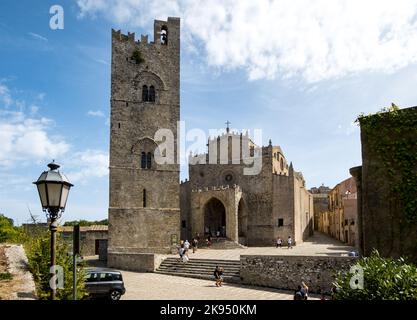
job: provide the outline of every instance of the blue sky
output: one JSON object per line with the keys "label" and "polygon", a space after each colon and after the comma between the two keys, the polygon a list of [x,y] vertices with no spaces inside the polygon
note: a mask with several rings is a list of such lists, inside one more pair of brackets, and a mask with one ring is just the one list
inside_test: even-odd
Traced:
{"label": "blue sky", "polygon": [[[205,130],[224,127],[224,122],[229,119],[235,129],[262,129],[264,144],[271,138],[273,143],[281,146],[288,160],[293,162],[296,170],[302,171],[308,187],[324,184],[332,187],[349,176],[349,168],[361,164],[359,128],[353,123],[358,114],[375,112],[392,103],[405,107],[417,105],[417,92],[414,88],[417,80],[417,2],[409,0],[394,5],[389,1],[361,1],[334,1],[323,9],[324,1],[256,1],[214,1],[209,4],[203,1],[154,1],[150,3],[139,0],[18,1],[4,0],[0,2],[0,211],[20,223],[28,221],[28,208],[41,219],[45,218],[40,209],[38,196],[32,184],[53,158],[62,165],[62,170],[75,185],[71,191],[64,220],[107,218],[108,194],[107,160],[109,140],[110,60],[111,28],[151,35],[154,18],[165,19],[168,15],[182,17],[181,86],[181,119],[186,122],[186,130],[197,128]],[[56,4],[64,7],[64,30],[51,30],[49,8]],[[187,178],[187,167],[182,166],[181,179]]]}

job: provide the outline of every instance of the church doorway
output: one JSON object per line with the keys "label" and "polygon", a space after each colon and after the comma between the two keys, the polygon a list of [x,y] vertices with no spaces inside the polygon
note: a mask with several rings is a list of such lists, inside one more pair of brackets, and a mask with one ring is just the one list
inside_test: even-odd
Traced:
{"label": "church doorway", "polygon": [[216,198],[213,198],[207,202],[204,208],[204,215],[205,235],[207,236],[209,235],[213,237],[215,236],[219,230],[221,237],[226,237],[226,210],[222,202]]}
{"label": "church doorway", "polygon": [[245,245],[246,245],[247,232],[248,226],[248,218],[247,209],[243,199],[241,199],[238,206],[238,231],[239,243]]}

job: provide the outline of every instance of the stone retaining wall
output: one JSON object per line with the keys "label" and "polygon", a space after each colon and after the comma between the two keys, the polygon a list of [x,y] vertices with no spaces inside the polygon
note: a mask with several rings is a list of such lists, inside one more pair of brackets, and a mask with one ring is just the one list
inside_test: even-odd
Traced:
{"label": "stone retaining wall", "polygon": [[150,253],[129,253],[109,252],[107,259],[107,266],[113,268],[124,270],[142,272],[154,272],[159,266],[166,257],[165,255],[156,254]]}
{"label": "stone retaining wall", "polygon": [[317,293],[319,289],[326,291],[330,291],[337,271],[349,272],[350,266],[355,264],[357,258],[349,257],[313,256],[264,256],[242,255],[240,259],[241,263],[240,275],[243,284],[271,287],[286,290],[294,290],[304,281],[309,288],[310,292]]}

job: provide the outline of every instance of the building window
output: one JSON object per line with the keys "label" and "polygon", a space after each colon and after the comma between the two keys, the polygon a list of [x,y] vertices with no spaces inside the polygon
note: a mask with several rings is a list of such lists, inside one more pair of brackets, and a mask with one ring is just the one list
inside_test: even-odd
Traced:
{"label": "building window", "polygon": [[142,101],[145,102],[149,101],[149,95],[148,88],[145,84],[142,88]]}
{"label": "building window", "polygon": [[280,160],[280,166],[282,172],[284,169],[284,163],[282,157]]}
{"label": "building window", "polygon": [[252,145],[250,148],[250,157],[253,157],[254,155],[254,148]]}
{"label": "building window", "polygon": [[146,189],[143,189],[143,207],[145,208],[147,205],[147,196]]}
{"label": "building window", "polygon": [[141,154],[141,167],[142,169],[146,169],[146,154],[147,153],[143,152]]}
{"label": "building window", "polygon": [[186,228],[186,220],[182,220],[182,228]]}
{"label": "building window", "polygon": [[284,225],[284,219],[280,218],[278,220],[278,227],[283,227]]}
{"label": "building window", "polygon": [[151,152],[148,152],[146,158],[146,167],[147,169],[151,169],[152,160],[152,156]]}
{"label": "building window", "polygon": [[151,85],[149,89],[149,102],[155,102],[155,87]]}

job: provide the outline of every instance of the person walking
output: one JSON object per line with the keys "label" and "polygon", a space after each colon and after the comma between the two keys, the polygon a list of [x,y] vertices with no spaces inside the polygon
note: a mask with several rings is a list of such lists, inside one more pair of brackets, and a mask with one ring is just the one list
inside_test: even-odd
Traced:
{"label": "person walking", "polygon": [[219,279],[220,277],[219,282],[219,286],[221,287],[224,280],[223,275],[224,270],[223,267],[220,267],[219,270]]}
{"label": "person walking", "polygon": [[207,247],[210,248],[212,243],[211,240],[211,236],[210,235],[208,236],[206,242],[207,240]]}
{"label": "person walking", "polygon": [[185,251],[184,244],[182,244],[178,250],[179,258],[180,256],[180,261],[183,262],[183,258]]}
{"label": "person walking", "polygon": [[216,266],[214,272],[215,283],[216,287],[220,287],[222,286],[223,278],[223,268],[221,268],[218,266]]}
{"label": "person walking", "polygon": [[197,250],[198,246],[198,241],[195,237],[192,241],[192,242],[191,246],[192,245],[193,252],[194,254]]}
{"label": "person walking", "polygon": [[303,281],[301,287],[301,292],[303,295],[304,300],[307,300],[308,298],[308,292],[309,288],[308,287]]}
{"label": "person walking", "polygon": [[216,288],[217,287],[219,286],[220,273],[219,275],[219,266],[216,266],[213,274],[214,274]]}
{"label": "person walking", "polygon": [[294,300],[303,300],[302,290],[301,292],[302,287],[299,284],[298,287],[294,294]]}
{"label": "person walking", "polygon": [[292,249],[292,240],[291,236],[289,236],[287,241],[288,247],[288,249]]}
{"label": "person walking", "polygon": [[277,248],[281,248],[282,246],[282,240],[279,236],[276,241],[276,246]]}
{"label": "person walking", "polygon": [[184,247],[188,252],[190,245],[190,243],[187,239],[184,243]]}

